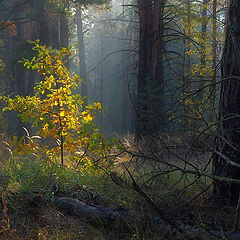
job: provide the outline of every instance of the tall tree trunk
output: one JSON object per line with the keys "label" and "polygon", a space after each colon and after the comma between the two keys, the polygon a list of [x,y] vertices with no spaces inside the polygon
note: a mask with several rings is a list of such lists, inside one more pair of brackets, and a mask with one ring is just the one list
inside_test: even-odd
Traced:
{"label": "tall tree trunk", "polygon": [[146,116],[147,106],[145,92],[146,88],[147,68],[147,37],[148,33],[147,30],[148,23],[148,19],[147,15],[149,10],[149,4],[147,1],[143,0],[139,0],[138,2],[139,10],[139,57],[138,74],[137,95],[137,102],[136,123],[136,137],[138,138],[146,134]]}
{"label": "tall tree trunk", "polygon": [[[123,67],[127,69],[124,69],[122,84],[122,116],[121,127],[120,131],[124,134],[126,134],[127,126],[127,120],[128,102],[128,98],[127,100],[128,94],[128,73],[129,75],[128,69],[128,65],[127,67],[125,63],[123,66]],[[122,0],[122,16],[123,20],[125,20],[125,0]],[[123,21],[123,28],[125,29],[126,26],[125,21]],[[124,49],[125,45],[124,40],[122,44],[122,49]],[[124,53],[123,56],[124,58]]]}
{"label": "tall tree trunk", "polygon": [[[230,2],[226,30],[226,37],[222,61],[222,81],[220,103],[219,119],[221,123],[218,130],[218,136],[216,139],[217,148],[213,163],[213,174],[220,176],[228,177],[236,179],[240,179],[240,169],[233,166],[229,161],[240,163],[240,137],[239,133],[240,129],[240,79],[239,81],[240,75],[240,0],[231,0]],[[214,182],[213,192],[216,197],[229,200],[231,203],[236,204],[239,196],[239,186],[235,184],[224,183],[220,182]]]}
{"label": "tall tree trunk", "polygon": [[216,90],[216,86],[217,68],[216,70],[217,64],[217,0],[213,0],[212,7],[212,43],[212,62],[213,76],[213,80],[212,84],[213,84],[211,89],[211,93],[213,97],[213,106],[215,106],[215,98]]}
{"label": "tall tree trunk", "polygon": [[[187,36],[183,39],[184,47],[184,58],[182,72],[182,76],[183,96],[185,96],[189,95],[190,89],[190,82],[191,80],[189,76],[191,65],[191,58],[189,52],[191,49],[191,43],[188,38],[191,38],[192,33],[191,24],[191,0],[184,0],[185,7],[187,11],[187,15],[185,21],[185,30],[184,34]],[[189,125],[189,109],[187,105],[186,105],[184,101],[182,101],[182,106],[183,120],[184,128],[188,127]]]}
{"label": "tall tree trunk", "polygon": [[[206,59],[207,41],[207,21],[208,23],[207,14],[207,8],[208,0],[202,0],[202,18],[201,35],[201,42],[200,47],[201,45],[200,54],[200,58],[201,68],[205,70],[204,71],[206,70],[206,66],[207,62]],[[205,86],[205,82],[207,75],[206,71],[204,74],[204,77],[200,83],[199,89],[201,89]],[[199,95],[199,99],[202,100],[204,97],[204,92],[205,91],[201,90]]]}
{"label": "tall tree trunk", "polygon": [[[76,10],[76,14],[77,20],[76,18],[77,24],[77,29],[78,43],[78,47],[79,65],[79,73],[82,79],[83,79],[81,83],[81,94],[82,96],[86,96],[88,95],[87,84],[87,77],[86,68],[85,49],[84,36],[82,20],[82,11],[80,7],[78,6]],[[85,104],[87,104],[87,103],[85,99]]]}
{"label": "tall tree trunk", "polygon": [[212,22],[212,64],[213,70],[215,70],[217,63],[217,0],[213,0],[212,9],[212,13],[213,17]]}
{"label": "tall tree trunk", "polygon": [[65,12],[61,12],[59,17],[60,23],[60,30],[59,28],[60,34],[59,33],[60,37],[59,42],[60,47],[65,47],[66,49],[69,45],[69,32],[67,16]]}
{"label": "tall tree trunk", "polygon": [[151,40],[152,50],[151,59],[149,63],[149,67],[152,78],[154,82],[154,87],[153,90],[155,91],[150,93],[153,94],[153,99],[152,96],[150,101],[151,107],[151,114],[153,119],[149,121],[154,123],[154,125],[150,132],[160,131],[164,125],[165,120],[164,115],[164,76],[163,53],[164,49],[163,34],[163,20],[164,16],[163,15],[165,0],[159,1],[161,0],[155,0],[154,2],[152,35],[153,37]]}
{"label": "tall tree trunk", "polygon": [[48,45],[49,43],[49,24],[47,20],[48,20],[47,13],[46,15],[45,2],[47,0],[42,0],[36,3],[36,10],[40,13],[37,13],[41,15],[41,18],[39,18],[39,38],[42,44],[44,44]]}
{"label": "tall tree trunk", "polygon": [[[164,90],[163,85],[164,87],[163,61],[162,57],[163,45],[162,34],[163,36],[163,13],[165,2],[165,0],[145,1],[147,0],[138,0],[139,14],[139,25],[140,31],[139,40],[139,54],[138,77],[137,101],[136,124],[136,137],[138,138],[142,136],[150,135],[159,131],[164,121],[163,117],[164,95],[163,97]],[[149,87],[154,89],[154,91],[148,91]]]}
{"label": "tall tree trunk", "polygon": [[[104,104],[104,66],[102,63],[100,70],[100,102],[103,106]],[[104,37],[102,32],[101,39],[101,61],[104,57]],[[104,125],[104,116],[105,115],[101,114],[100,119],[100,125],[103,129]]]}
{"label": "tall tree trunk", "polygon": [[[125,54],[123,51],[122,56],[122,65],[124,72],[123,70],[122,79],[122,108],[121,106],[122,112],[122,116],[120,131],[122,134],[126,134],[132,131],[132,113],[133,109],[131,109],[130,96],[130,90],[129,85],[131,81],[130,79],[131,71],[130,72],[131,66],[133,59],[128,58],[127,59]],[[122,25],[123,29],[126,29],[121,33],[124,33],[124,38],[136,39],[135,32],[129,32],[128,29],[129,26],[126,20],[128,19],[128,14],[125,13],[129,11],[126,7],[126,0],[122,0],[122,17],[123,21]],[[126,48],[126,42],[122,40],[122,49]],[[132,47],[132,42],[127,48]]]}

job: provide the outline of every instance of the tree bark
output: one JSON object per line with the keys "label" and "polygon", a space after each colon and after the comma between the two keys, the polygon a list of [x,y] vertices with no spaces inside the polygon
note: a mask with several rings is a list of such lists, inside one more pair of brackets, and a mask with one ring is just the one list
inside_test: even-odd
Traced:
{"label": "tree bark", "polygon": [[[228,15],[226,29],[226,37],[222,61],[222,79],[220,103],[219,116],[220,125],[217,132],[218,136],[216,139],[217,151],[226,156],[225,158],[218,155],[214,155],[213,168],[213,174],[215,175],[233,178],[240,179],[240,169],[231,165],[226,159],[229,159],[234,162],[240,163],[240,137],[239,133],[240,129],[240,107],[239,109],[240,101],[240,51],[240,0],[231,0],[230,2]],[[226,183],[214,182],[213,189],[214,194],[217,198],[229,200],[233,204],[237,203],[239,195],[239,185]]]}
{"label": "tree bark", "polygon": [[[137,101],[136,124],[136,137],[138,138],[142,136],[150,135],[154,132],[158,132],[164,121],[163,117],[164,97],[164,73],[162,51],[163,53],[163,15],[165,0],[156,0],[154,1],[138,0],[139,14],[139,53],[138,77],[137,90]],[[152,87],[155,91],[150,91]]]}

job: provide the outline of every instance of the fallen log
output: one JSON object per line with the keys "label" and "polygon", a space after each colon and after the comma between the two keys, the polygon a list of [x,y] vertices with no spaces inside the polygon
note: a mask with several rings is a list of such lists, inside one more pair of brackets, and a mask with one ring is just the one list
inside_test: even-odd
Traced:
{"label": "fallen log", "polygon": [[110,208],[98,205],[89,205],[83,202],[76,199],[63,197],[55,197],[54,203],[61,212],[78,217],[88,222],[104,225],[108,225],[114,222],[115,221],[119,221],[129,223],[135,221],[140,221],[144,217],[139,215],[130,213],[126,210],[122,208]]}
{"label": "fallen log", "polygon": [[[150,227],[152,231],[157,232],[166,233],[167,236],[172,235],[176,236],[176,232],[174,228],[165,221],[160,218],[162,217],[149,217],[142,215],[130,212],[122,208],[110,208],[98,205],[89,205],[83,202],[76,199],[64,197],[55,197],[54,203],[59,210],[65,214],[75,216],[83,220],[93,224],[99,224],[102,226],[108,226],[117,221],[124,223],[128,226],[131,224],[137,225],[143,224],[148,222],[148,226]],[[181,222],[178,222],[178,226],[185,232],[188,239],[211,240],[217,240],[221,239],[228,240],[240,240],[240,233],[225,232],[218,230],[211,230],[207,231],[200,229],[197,227],[187,225]],[[172,239],[174,238],[168,237],[165,239]]]}

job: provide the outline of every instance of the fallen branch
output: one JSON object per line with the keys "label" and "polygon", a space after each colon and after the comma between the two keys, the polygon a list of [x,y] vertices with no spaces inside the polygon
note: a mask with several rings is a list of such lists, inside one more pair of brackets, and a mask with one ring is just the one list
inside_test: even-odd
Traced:
{"label": "fallen branch", "polygon": [[[89,205],[83,202],[76,199],[64,197],[55,197],[54,202],[57,208],[65,214],[73,215],[79,218],[92,224],[98,224],[101,226],[108,226],[113,223],[117,221],[121,222],[126,224],[126,226],[132,225],[136,226],[144,223],[146,227],[146,222],[148,221],[152,231],[163,232],[168,232],[169,236],[174,233],[174,226],[172,226],[172,222],[169,223],[159,216],[158,218],[149,217],[147,218],[146,216],[130,212],[122,208],[110,208],[98,205],[94,206]],[[199,229],[198,227],[190,226],[178,221],[178,222],[173,225],[177,225],[178,230],[183,234],[182,239],[187,240],[194,239],[204,240],[208,239],[215,240],[223,239],[228,240],[240,240],[240,233],[228,232],[224,232],[220,230],[212,230],[206,231],[203,229]],[[160,216],[163,212],[158,212]]]}

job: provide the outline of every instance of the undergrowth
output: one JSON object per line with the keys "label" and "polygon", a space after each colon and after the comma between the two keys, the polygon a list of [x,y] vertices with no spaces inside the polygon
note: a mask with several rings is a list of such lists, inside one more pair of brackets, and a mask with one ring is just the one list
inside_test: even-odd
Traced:
{"label": "undergrowth", "polygon": [[[61,196],[75,198],[90,204],[98,204],[110,207],[120,207],[140,213],[154,215],[155,213],[139,194],[131,188],[131,178],[118,167],[117,173],[124,178],[124,181],[129,184],[128,187],[118,186],[106,172],[96,168],[91,170],[88,168],[79,170],[72,167],[68,164],[63,166],[56,162],[44,159],[23,157],[12,157],[1,163],[0,175],[1,179],[2,209],[2,219],[5,219],[2,235],[6,237],[1,239],[15,238],[22,239],[20,234],[24,234],[35,237],[31,239],[89,239],[88,230],[92,233],[96,239],[110,239],[109,236],[116,235],[120,239],[149,239],[153,239],[150,233],[144,237],[142,230],[134,226],[129,226],[127,231],[118,226],[113,230],[97,229],[80,222],[84,226],[82,230],[76,233],[76,219],[69,216],[65,216],[56,210],[53,206],[43,204],[37,212],[31,203],[35,201],[36,196],[40,195],[48,199],[53,200],[54,196]],[[167,177],[155,177],[150,184],[150,180],[154,174],[149,169],[143,173],[134,173],[134,177],[143,190],[162,208],[168,209],[168,214],[175,216],[183,214],[184,209],[180,209],[199,189],[196,187],[200,180],[196,181],[195,178],[182,179],[178,173],[171,174]],[[192,183],[191,187],[179,193],[182,188],[187,184]],[[179,212],[175,210],[180,208]]]}
{"label": "undergrowth", "polygon": [[[114,184],[104,172],[95,170],[91,171],[87,170],[80,171],[68,166],[62,166],[58,163],[41,159],[15,158],[11,158],[1,164],[1,169],[0,174],[1,180],[2,212],[2,223],[0,236],[2,235],[4,239],[13,239],[10,237],[21,239],[21,233],[31,236],[29,239],[34,235],[34,239],[79,239],[80,235],[76,238],[72,237],[77,234],[67,227],[72,220],[74,226],[77,220],[70,217],[64,216],[60,213],[52,206],[47,205],[37,206],[40,210],[36,210],[36,206],[33,207],[36,197],[40,196],[48,199],[53,200],[54,196],[62,196],[75,198],[84,201],[89,204],[100,204],[111,207],[123,207],[132,209],[138,199],[136,194],[132,193],[130,189],[124,189]],[[107,239],[103,230],[95,229],[89,227],[97,239]],[[59,224],[55,223],[52,219],[47,227],[42,222],[46,216],[46,212],[51,214],[47,217],[51,218],[59,218]],[[66,226],[60,223],[67,220]],[[38,237],[43,234],[45,238]],[[5,207],[5,215],[2,211]],[[21,221],[15,220],[20,217]],[[81,239],[88,239],[88,237],[84,237]]]}

